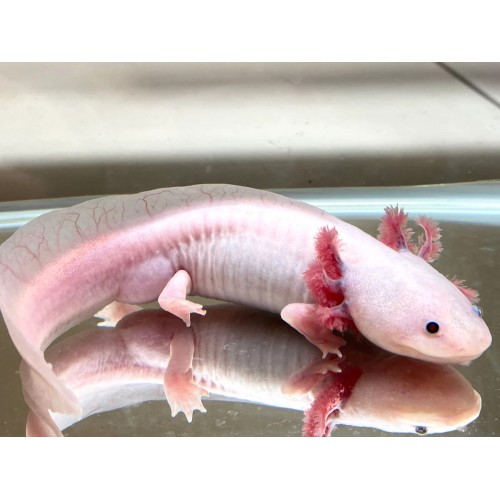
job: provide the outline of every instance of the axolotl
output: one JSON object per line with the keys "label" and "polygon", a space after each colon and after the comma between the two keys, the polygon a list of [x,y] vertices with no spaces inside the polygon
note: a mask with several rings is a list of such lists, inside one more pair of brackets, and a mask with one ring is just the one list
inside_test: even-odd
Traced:
{"label": "axolotl", "polygon": [[491,335],[474,302],[478,295],[458,281],[450,281],[429,264],[441,251],[439,227],[425,216],[417,219],[425,234],[414,244],[405,213],[398,207],[387,207],[376,238],[316,207],[270,192],[240,186],[211,184],[159,189],[132,195],[109,196],[47,213],[20,228],[0,246],[0,308],[13,341],[22,356],[44,383],[48,408],[63,413],[80,414],[81,408],[75,396],[58,378],[42,355],[46,347],[61,334],[114,301],[135,305],[157,300],[161,307],[189,324],[191,313],[205,314],[203,307],[186,297],[190,294],[233,302],[281,314],[282,318],[324,352],[341,354],[343,339],[331,332],[355,329],[377,345],[393,353],[441,363],[464,363],[479,357],[491,344]]}
{"label": "axolotl", "polygon": [[207,307],[207,317],[194,316],[188,329],[177,318],[159,309],[147,309],[127,315],[105,333],[96,328],[75,334],[55,343],[44,353],[55,372],[76,395],[83,409],[81,418],[48,412],[40,398],[36,382],[31,379],[32,369],[22,363],[20,369],[24,395],[30,409],[26,430],[27,436],[62,436],[61,430],[91,415],[151,400],[167,400],[173,415],[181,411],[191,423],[194,411],[206,412],[201,396],[212,399],[231,398],[305,412],[302,431],[305,436],[327,436],[339,425],[378,428],[389,432],[426,434],[443,433],[462,428],[477,418],[481,409],[481,397],[461,374],[451,366],[427,362],[388,353],[359,338],[347,336],[341,360],[332,355],[323,359],[320,351],[274,314],[240,306],[226,304]]}

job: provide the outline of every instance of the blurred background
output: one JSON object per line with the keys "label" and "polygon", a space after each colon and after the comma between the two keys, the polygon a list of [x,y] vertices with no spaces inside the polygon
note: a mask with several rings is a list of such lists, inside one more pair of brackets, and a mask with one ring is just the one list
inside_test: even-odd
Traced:
{"label": "blurred background", "polygon": [[90,63],[48,64],[0,63],[0,201],[6,201],[133,192],[167,186],[222,182],[265,188],[414,185],[500,179],[500,63],[149,63],[126,64]]}

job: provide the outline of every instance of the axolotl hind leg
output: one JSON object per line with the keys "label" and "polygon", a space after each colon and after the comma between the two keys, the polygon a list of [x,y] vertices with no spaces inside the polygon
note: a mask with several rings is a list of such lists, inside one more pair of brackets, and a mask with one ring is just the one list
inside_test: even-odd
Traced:
{"label": "axolotl hind leg", "polygon": [[171,313],[183,320],[188,328],[190,325],[190,314],[194,313],[203,315],[207,314],[202,305],[198,304],[186,299],[187,295],[191,292],[192,286],[192,281],[190,275],[184,270],[178,270],[168,282],[158,298],[159,305],[166,311]]}
{"label": "axolotl hind leg", "polygon": [[165,395],[170,406],[173,418],[178,412],[183,412],[186,416],[188,422],[192,421],[194,411],[206,412],[201,400],[201,396],[207,396],[208,392],[194,382],[192,364],[194,352],[194,336],[191,330],[186,328],[175,332],[170,343],[170,355],[169,362],[164,375],[164,387]]}
{"label": "axolotl hind leg", "polygon": [[[192,365],[194,350],[194,340],[192,331],[188,328],[181,327],[173,336],[170,342],[170,358],[164,376],[164,392],[171,409],[173,418],[178,412],[183,412],[191,423],[194,410],[206,412],[200,397],[208,395],[207,391],[196,384],[193,378]],[[142,309],[141,307],[114,301],[96,314],[95,316],[104,320],[97,325],[102,326],[114,326],[125,316]],[[182,282],[187,283],[188,274],[184,272],[178,274],[173,286],[170,279],[166,295],[170,295],[170,299],[162,300],[164,306],[167,304],[173,313],[185,321],[189,321],[189,314],[185,308],[179,307],[172,295],[179,296],[185,292]]]}

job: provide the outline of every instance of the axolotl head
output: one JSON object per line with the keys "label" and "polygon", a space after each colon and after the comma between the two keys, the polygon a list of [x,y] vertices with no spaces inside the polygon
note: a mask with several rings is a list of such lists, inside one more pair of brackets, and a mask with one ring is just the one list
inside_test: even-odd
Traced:
{"label": "axolotl head", "polygon": [[345,297],[349,312],[358,329],[375,344],[394,353],[433,362],[465,364],[478,357],[490,346],[492,340],[490,332],[482,317],[481,310],[476,306],[477,292],[464,286],[457,280],[449,280],[428,263],[437,258],[441,249],[439,241],[440,233],[436,223],[428,218],[420,217],[417,221],[425,230],[425,238],[420,238],[418,246],[411,242],[412,231],[405,228],[407,215],[397,208],[388,208],[379,228],[379,239],[387,246],[379,246],[379,251],[374,251],[360,266],[354,266],[349,277],[350,283],[349,292]]}
{"label": "axolotl head", "polygon": [[466,363],[480,356],[491,345],[491,334],[481,315],[480,309],[471,303],[469,299],[458,287],[420,258],[408,251],[402,251],[390,260],[390,276],[383,274],[374,277],[374,281],[362,284],[357,292],[349,295],[349,311],[358,329],[370,340],[377,345],[391,352],[428,361],[447,363]]}

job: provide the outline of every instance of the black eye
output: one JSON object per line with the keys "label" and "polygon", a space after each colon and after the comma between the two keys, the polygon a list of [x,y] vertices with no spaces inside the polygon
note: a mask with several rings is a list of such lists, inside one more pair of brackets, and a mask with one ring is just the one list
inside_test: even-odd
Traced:
{"label": "black eye", "polygon": [[425,435],[427,432],[427,428],[424,426],[419,426],[415,427],[415,432],[421,435]]}
{"label": "black eye", "polygon": [[475,313],[480,317],[482,317],[483,313],[481,308],[477,306],[473,305],[472,308]]}
{"label": "black eye", "polygon": [[439,325],[435,322],[430,322],[426,325],[426,329],[429,333],[433,334],[437,333],[439,329]]}

